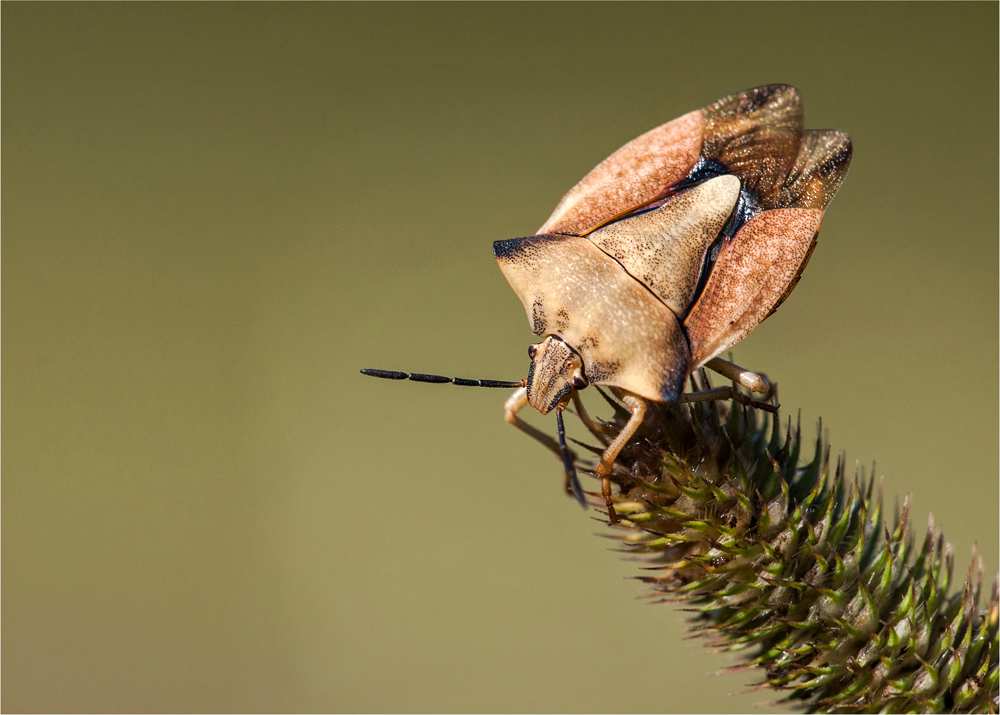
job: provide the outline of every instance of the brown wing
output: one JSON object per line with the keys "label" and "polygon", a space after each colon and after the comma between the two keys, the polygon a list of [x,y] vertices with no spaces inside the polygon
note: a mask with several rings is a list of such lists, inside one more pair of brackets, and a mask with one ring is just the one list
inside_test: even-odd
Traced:
{"label": "brown wing", "polygon": [[667,188],[686,177],[698,160],[702,144],[700,111],[695,111],[654,129],[629,142],[599,164],[565,195],[544,225],[538,230],[538,234],[553,233],[580,235],[625,212],[659,198]]}
{"label": "brown wing", "polygon": [[587,377],[591,383],[614,386],[655,401],[676,400],[680,395],[689,361],[687,343],[678,321],[671,311],[611,258],[586,238],[562,235],[542,235],[494,242],[494,252],[501,270],[522,302],[535,335],[558,335],[582,356]]}
{"label": "brown wing", "polygon": [[797,91],[788,85],[769,85],[734,94],[654,129],[625,145],[599,164],[565,195],[538,233],[582,235],[612,220],[669,194],[672,186],[685,178],[700,161],[717,161],[729,169],[758,197],[764,209],[777,207],[778,192],[795,162],[802,133],[803,111]]}
{"label": "brown wing", "polygon": [[835,130],[810,130],[802,133],[797,154],[777,190],[765,192],[770,198],[762,203],[776,206],[777,210],[765,211],[752,219],[729,241],[723,244],[705,289],[685,321],[692,352],[692,368],[700,365],[740,341],[777,309],[795,287],[815,247],[823,212],[836,193],[848,170],[852,154],[852,146],[848,134]]}
{"label": "brown wing", "polygon": [[760,207],[765,210],[778,207],[782,188],[796,161],[803,131],[803,107],[796,88],[786,85],[769,85],[748,90],[723,98],[703,109],[703,138],[702,157],[707,160],[715,160],[727,167],[760,202]]}
{"label": "brown wing", "polygon": [[[852,154],[851,140],[846,133],[836,130],[809,130],[804,133],[798,157],[782,191],[781,205],[796,208],[824,210],[836,193],[848,170]],[[766,317],[774,313],[796,286],[815,248],[817,237],[814,236],[811,244],[794,277],[789,283]]]}
{"label": "brown wing", "polygon": [[797,277],[804,262],[810,254],[824,213],[817,209],[778,209],[759,214],[742,227],[731,242],[724,244],[704,290],[684,322],[691,350],[691,369],[695,369],[743,339],[767,316],[786,293],[786,289]]}

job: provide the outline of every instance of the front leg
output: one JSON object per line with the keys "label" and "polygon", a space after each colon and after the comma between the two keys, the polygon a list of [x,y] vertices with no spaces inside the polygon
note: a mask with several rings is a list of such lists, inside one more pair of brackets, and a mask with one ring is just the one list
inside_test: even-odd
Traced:
{"label": "front leg", "polygon": [[602,480],[602,493],[605,499],[611,524],[620,523],[613,506],[609,476],[616,458],[629,439],[633,436],[642,423],[646,413],[647,407],[646,401],[640,397],[626,393],[622,397],[622,401],[631,412],[631,416],[625,426],[606,449],[603,454],[599,464],[593,473]]}
{"label": "front leg", "polygon": [[565,432],[562,417],[563,405],[557,407],[557,421],[559,437],[558,441],[520,419],[516,414],[528,404],[527,389],[522,387],[515,391],[505,403],[505,420],[540,442],[561,457],[564,466],[566,491],[574,496],[582,506],[586,506],[584,494],[577,478],[575,464],[577,458],[575,453],[568,449],[565,442]]}
{"label": "front leg", "polygon": [[557,441],[545,433],[520,419],[516,414],[528,404],[527,389],[523,387],[516,390],[505,403],[505,420],[546,446],[558,456],[562,457],[560,446]]}

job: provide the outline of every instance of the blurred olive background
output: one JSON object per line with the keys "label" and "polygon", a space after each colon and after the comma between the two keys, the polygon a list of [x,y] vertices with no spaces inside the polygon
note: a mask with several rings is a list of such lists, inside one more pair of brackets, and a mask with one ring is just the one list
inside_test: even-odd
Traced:
{"label": "blurred olive background", "polygon": [[684,637],[684,615],[669,606],[642,605],[635,569],[593,534],[605,529],[562,494],[559,462],[501,420],[505,392],[375,381],[357,374],[363,366],[499,379],[523,378],[531,335],[520,304],[493,262],[491,241],[534,232],[568,188],[609,152],[651,127],[746,87],[775,82],[794,83],[805,97],[808,127],[846,129],[856,143],[852,170],[826,218],[818,248],[792,300],[734,351],[736,360],[779,381],[782,406],[813,436],[818,419],[851,465],[876,463],[890,505],[912,492],[912,526],[921,535],[929,510],[955,546],[959,576],[977,539],[990,580],[998,565],[998,62],[996,4],[625,5],[4,4],[2,8],[3,331],[2,708],[8,711],[731,711],[774,699],[773,693],[745,693],[755,674],[712,675],[735,661]]}

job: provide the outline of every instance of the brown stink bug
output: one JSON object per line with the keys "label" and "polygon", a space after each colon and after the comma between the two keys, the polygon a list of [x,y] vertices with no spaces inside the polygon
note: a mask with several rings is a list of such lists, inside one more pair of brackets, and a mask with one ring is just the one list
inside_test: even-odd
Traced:
{"label": "brown stink bug", "polygon": [[[527,379],[516,382],[474,380],[376,370],[361,371],[376,377],[518,389],[505,403],[506,419],[563,457],[568,488],[585,503],[565,441],[562,412],[572,400],[586,426],[606,447],[593,474],[600,478],[611,521],[616,523],[609,478],[615,458],[643,422],[648,403],[732,399],[774,410],[728,387],[682,394],[688,376],[699,367],[711,368],[751,391],[770,395],[768,379],[715,357],[743,339],[781,304],[794,288],[815,246],[824,211],[846,174],[852,154],[849,136],[837,130],[803,130],[803,107],[795,88],[772,84],[732,95],[645,133],[606,158],[565,195],[536,235],[494,242],[494,253],[500,268],[525,307],[534,334],[545,339],[529,346],[530,367]],[[626,425],[613,439],[588,418],[577,393],[590,384],[608,386],[632,414]],[[543,414],[557,411],[558,441],[522,421],[516,414],[528,404]]]}

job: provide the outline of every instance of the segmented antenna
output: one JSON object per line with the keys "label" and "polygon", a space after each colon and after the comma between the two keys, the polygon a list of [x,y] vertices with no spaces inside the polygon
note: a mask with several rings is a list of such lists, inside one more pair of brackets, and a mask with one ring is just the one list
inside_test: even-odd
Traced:
{"label": "segmented antenna", "polygon": [[462,386],[471,386],[493,388],[516,388],[525,386],[523,381],[476,380],[415,373],[409,374],[404,372],[375,369],[363,369],[359,372],[365,375],[392,380],[404,380],[408,379],[412,381],[440,384],[449,383]]}

